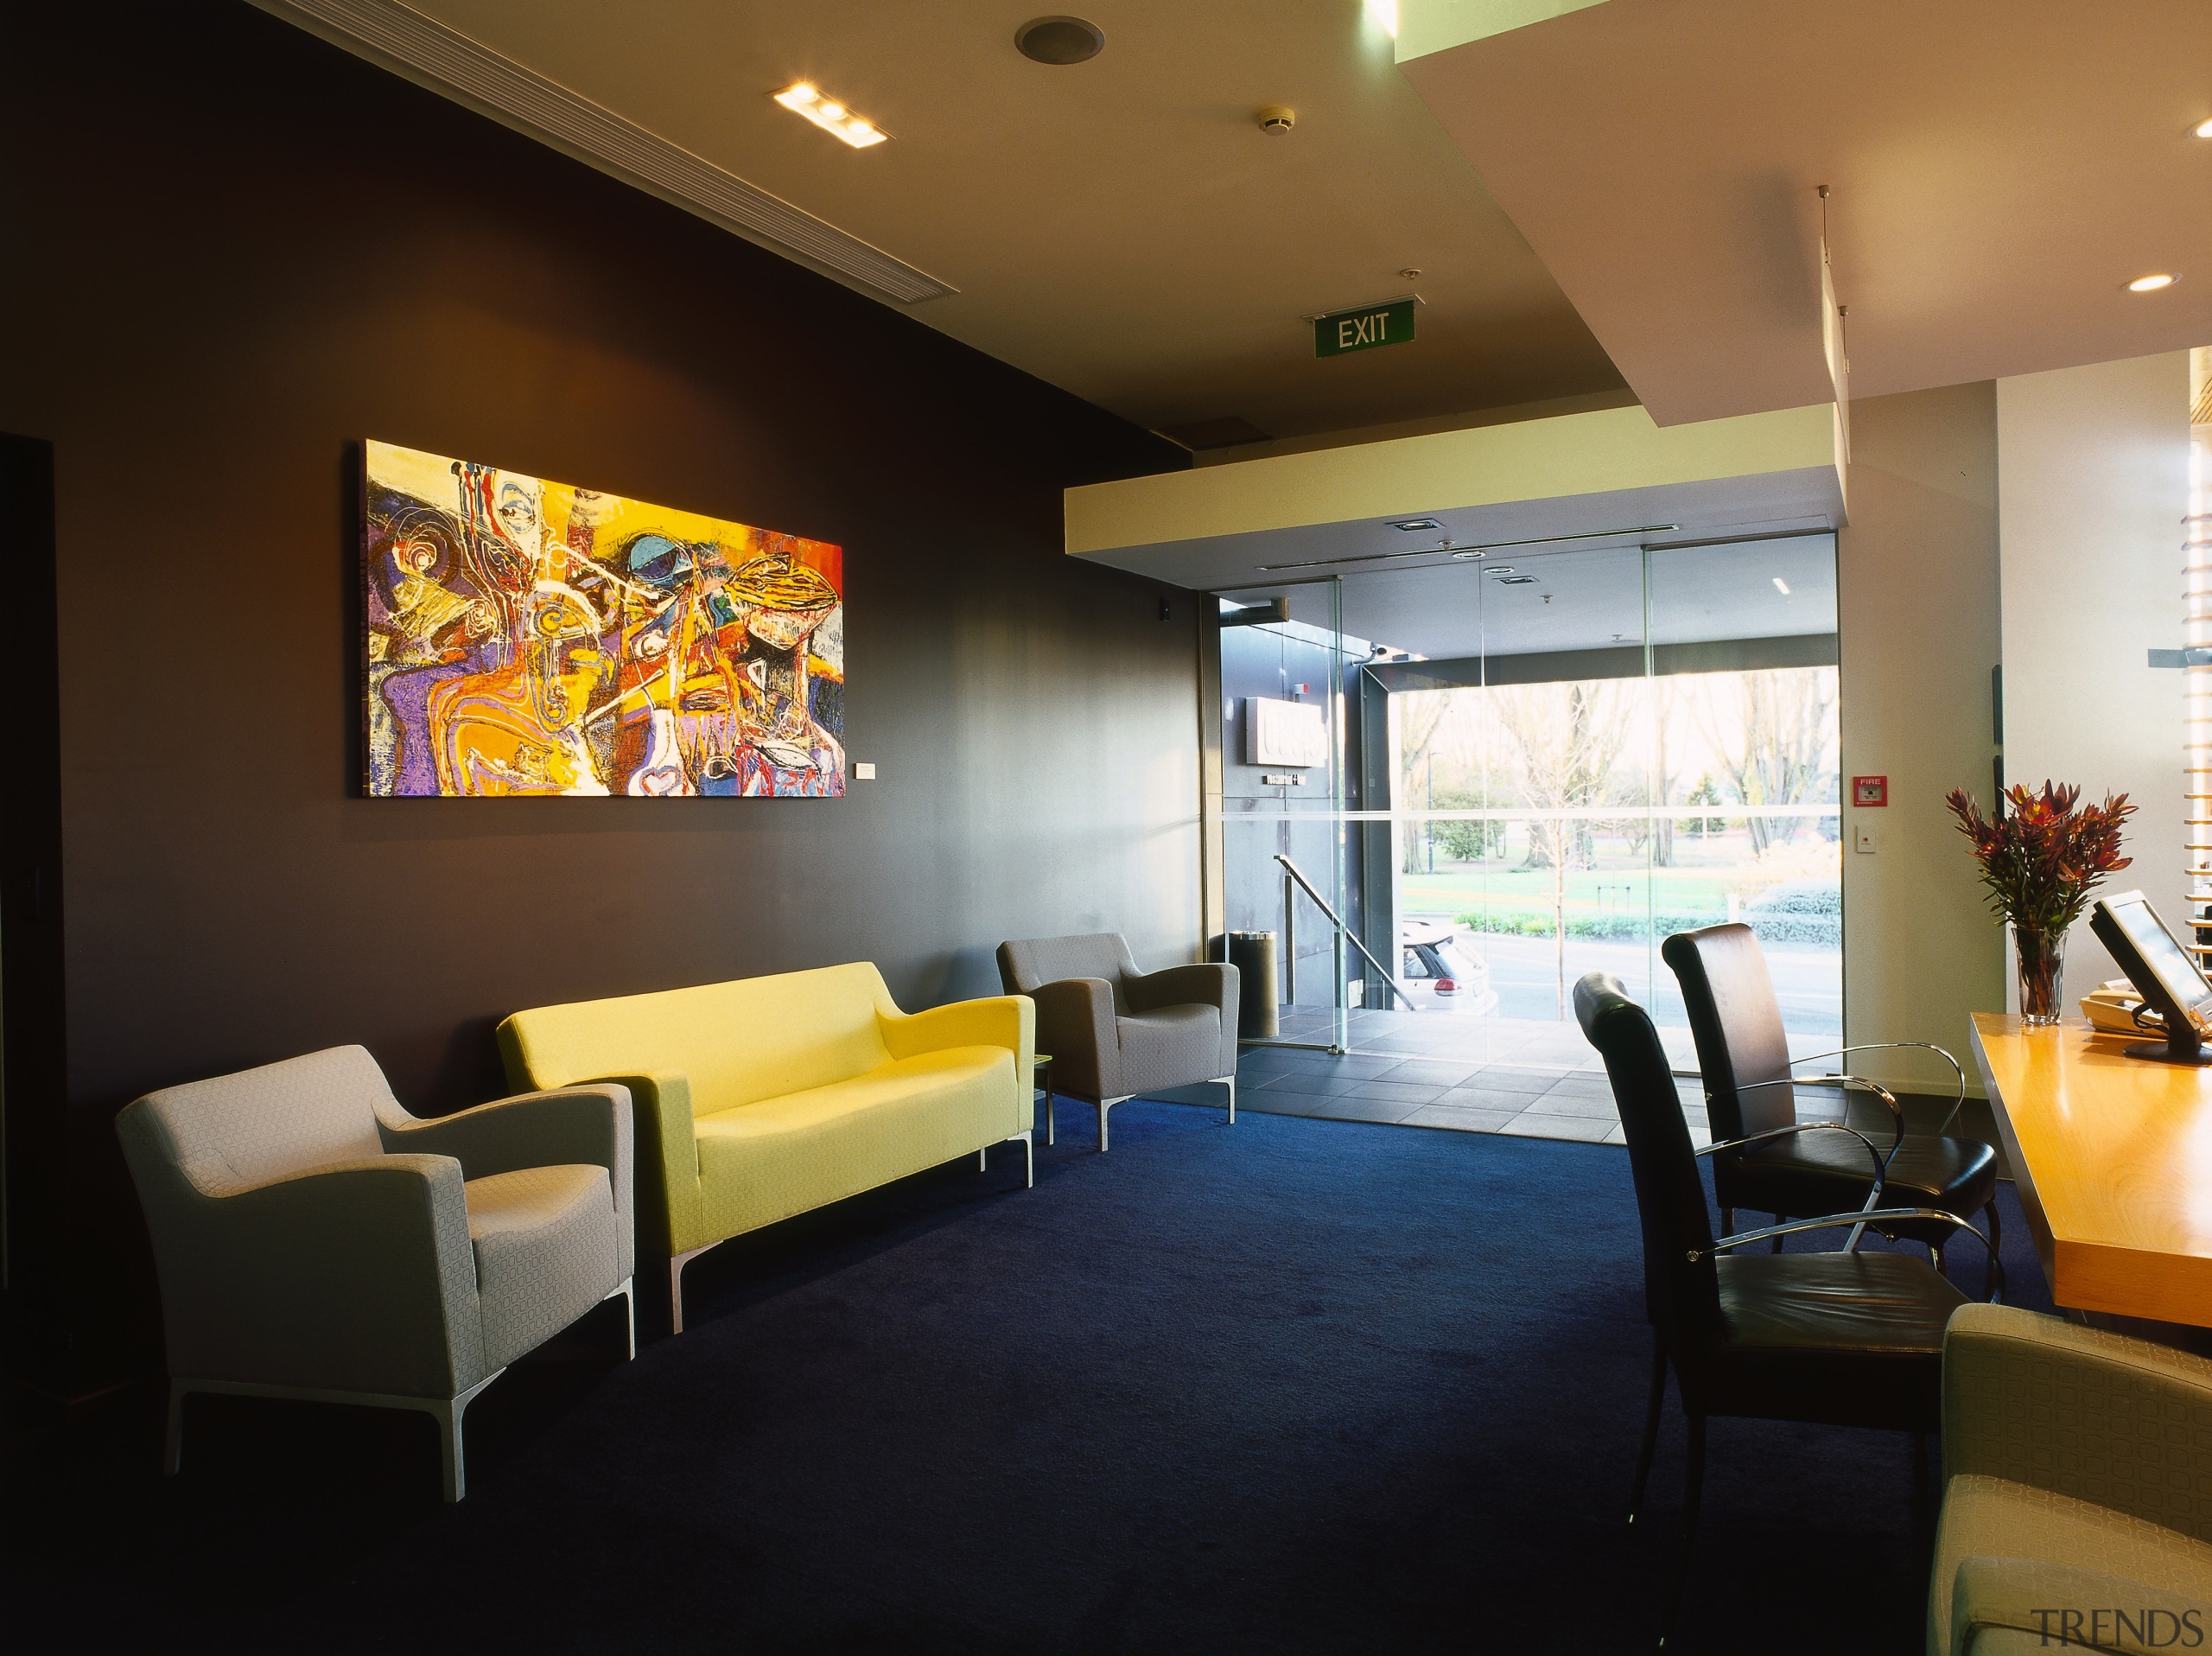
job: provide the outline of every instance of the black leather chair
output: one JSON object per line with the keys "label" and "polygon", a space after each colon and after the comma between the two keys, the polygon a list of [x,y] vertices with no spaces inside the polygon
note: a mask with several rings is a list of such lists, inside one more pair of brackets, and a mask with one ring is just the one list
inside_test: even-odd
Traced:
{"label": "black leather chair", "polygon": [[[1744,1140],[1796,1122],[1789,1054],[1783,1020],[1760,946],[1748,926],[1731,924],[1670,935],[1661,948],[1681,987],[1698,1054],[1712,1131],[1717,1138]],[[1828,1133],[1765,1138],[1754,1148],[1714,1157],[1714,1185],[1724,1230],[1732,1230],[1737,1207],[1772,1213],[1778,1222],[1790,1215],[1833,1213],[1855,1207],[1866,1197],[1869,1172],[1859,1147]],[[1883,1160],[1886,1201],[1896,1206],[1929,1207],[1960,1218],[1985,1213],[1992,1245],[2000,1241],[1994,1152],[1987,1144],[1942,1135],[1906,1135],[1899,1103],[1886,1088],[1847,1074],[1836,1080],[1879,1097],[1891,1114],[1893,1131]],[[1809,1057],[1832,1059],[1872,1049],[1911,1048],[1940,1053],[1958,1073],[1958,1099],[1964,1101],[1964,1076],[1955,1057],[1927,1042],[1878,1042],[1850,1046]],[[1947,1226],[1904,1224],[1894,1233],[1926,1245],[1942,1269],[1943,1244],[1955,1233]],[[1959,1113],[1955,1102],[1945,1129]]]}
{"label": "black leather chair", "polygon": [[[1875,1191],[1860,1210],[1713,1239],[1703,1183],[1667,1057],[1648,1016],[1609,974],[1591,973],[1576,985],[1574,1008],[1584,1033],[1603,1056],[1626,1137],[1641,1222],[1647,1305],[1655,1335],[1647,1416],[1630,1505],[1630,1524],[1643,1504],[1671,1365],[1689,1425],[1682,1555],[1666,1605],[1662,1646],[1681,1604],[1700,1505],[1707,1418],[1730,1416],[1931,1432],[1940,1427],[1942,1340],[1947,1320],[1967,1296],[1914,1254],[1856,1252],[1860,1229],[1916,1220],[1985,1238],[1955,1216],[1924,1208],[1880,1207],[1879,1150],[1867,1137],[1835,1124],[1789,1124],[1759,1135],[1763,1143],[1789,1137],[1832,1139],[1859,1156]],[[1840,1252],[1732,1252],[1734,1248],[1828,1227],[1850,1231]],[[1992,1296],[2002,1288],[2001,1266],[1990,1251]]]}

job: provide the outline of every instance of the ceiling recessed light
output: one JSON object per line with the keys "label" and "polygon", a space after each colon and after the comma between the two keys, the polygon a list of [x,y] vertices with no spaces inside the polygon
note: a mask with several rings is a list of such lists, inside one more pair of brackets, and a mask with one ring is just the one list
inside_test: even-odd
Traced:
{"label": "ceiling recessed light", "polygon": [[1394,40],[1398,36],[1400,25],[1398,0],[1365,0],[1364,10],[1367,16],[1386,34]]}
{"label": "ceiling recessed light", "polygon": [[2193,136],[2205,139],[2212,139],[2212,119],[2207,119],[2192,129]]}
{"label": "ceiling recessed light", "polygon": [[2126,284],[2129,290],[2140,293],[2158,290],[2172,285],[2179,280],[2178,273],[2161,272],[2146,275],[2135,279]]}
{"label": "ceiling recessed light", "polygon": [[799,82],[774,95],[775,101],[855,148],[867,148],[884,142],[888,136],[870,122],[856,115],[838,101],[826,97],[819,89],[806,82]]}
{"label": "ceiling recessed light", "polygon": [[1439,520],[1430,518],[1419,518],[1411,519],[1392,521],[1389,526],[1402,532],[1440,531],[1443,526]]}
{"label": "ceiling recessed light", "polygon": [[1507,585],[1537,584],[1537,576],[1525,575],[1506,575],[1498,583]]}
{"label": "ceiling recessed light", "polygon": [[1087,20],[1065,16],[1049,16],[1031,19],[1017,30],[1014,41],[1020,53],[1031,61],[1051,66],[1067,66],[1086,61],[1102,52],[1104,43],[1103,30]]}
{"label": "ceiling recessed light", "polygon": [[1790,595],[1790,588],[1783,578],[1777,576],[1772,578],[1772,583],[1780,594],[1785,597]]}

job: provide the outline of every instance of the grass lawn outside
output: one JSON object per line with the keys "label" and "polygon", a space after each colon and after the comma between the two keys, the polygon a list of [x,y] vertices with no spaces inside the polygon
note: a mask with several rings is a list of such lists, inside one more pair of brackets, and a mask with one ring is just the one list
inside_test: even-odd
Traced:
{"label": "grass lawn outside", "polygon": [[[1569,869],[1565,882],[1564,907],[1567,920],[1630,917],[1645,912],[1726,919],[1732,894],[1745,908],[1778,884],[1840,880],[1840,845],[1807,834],[1754,857],[1746,835],[1738,832],[1703,839],[1677,833],[1672,866],[1652,867],[1644,853],[1611,838],[1599,840],[1594,868]],[[1553,911],[1554,870],[1509,857],[1454,863],[1438,857],[1435,871],[1401,875],[1400,911],[1408,916],[1464,919],[1479,931],[1487,920],[1501,930],[1541,920],[1548,926]]]}

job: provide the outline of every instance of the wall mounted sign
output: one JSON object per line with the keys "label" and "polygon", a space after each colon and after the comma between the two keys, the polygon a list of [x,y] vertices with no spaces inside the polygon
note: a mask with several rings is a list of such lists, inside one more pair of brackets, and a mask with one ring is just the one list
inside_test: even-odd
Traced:
{"label": "wall mounted sign", "polygon": [[1862,807],[1886,807],[1886,776],[1854,776],[1852,780],[1853,805]]}
{"label": "wall mounted sign", "polygon": [[841,547],[373,441],[367,443],[363,553],[365,780],[370,795],[834,796],[844,792],[842,556]]}
{"label": "wall mounted sign", "polygon": [[1418,301],[1411,296],[1378,306],[1339,312],[1313,319],[1315,355],[1319,359],[1410,341],[1414,338],[1414,312]]}

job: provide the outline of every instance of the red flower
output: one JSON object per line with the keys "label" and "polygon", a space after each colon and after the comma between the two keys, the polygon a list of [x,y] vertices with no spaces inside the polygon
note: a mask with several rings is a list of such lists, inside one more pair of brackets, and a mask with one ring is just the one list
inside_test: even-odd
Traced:
{"label": "red flower", "polygon": [[2017,784],[2002,796],[2012,810],[1985,819],[1974,800],[1961,789],[1947,795],[1947,804],[1972,843],[1993,913],[2021,932],[2055,939],[2068,929],[2086,907],[2094,887],[2108,875],[2130,865],[2132,859],[2120,855],[2122,823],[2136,811],[2126,794],[2108,795],[2101,806],[2078,806],[2079,787],[2045,781],[2039,793]]}

